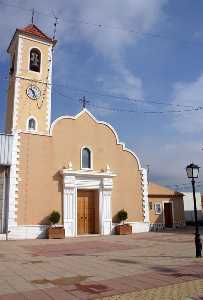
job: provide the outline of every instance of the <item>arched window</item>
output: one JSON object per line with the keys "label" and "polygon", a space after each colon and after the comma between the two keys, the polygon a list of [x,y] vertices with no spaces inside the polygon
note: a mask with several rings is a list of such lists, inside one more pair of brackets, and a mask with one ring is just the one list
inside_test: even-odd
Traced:
{"label": "arched window", "polygon": [[31,131],[36,131],[36,120],[33,118],[29,118],[28,123],[28,130]]}
{"label": "arched window", "polygon": [[86,147],[82,149],[82,153],[81,157],[82,161],[82,169],[90,169],[92,168],[91,161],[91,151]]}
{"label": "arched window", "polygon": [[31,48],[30,55],[30,59],[29,68],[31,71],[40,72],[41,60],[41,53],[38,49],[34,48],[32,50]]}

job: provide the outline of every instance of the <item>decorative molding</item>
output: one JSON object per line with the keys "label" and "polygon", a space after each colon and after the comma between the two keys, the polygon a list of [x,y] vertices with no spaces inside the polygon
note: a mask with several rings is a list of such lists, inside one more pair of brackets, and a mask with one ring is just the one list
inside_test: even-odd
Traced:
{"label": "decorative molding", "polygon": [[65,169],[60,172],[63,177],[63,184],[64,188],[63,195],[63,216],[65,232],[65,236],[77,236],[77,189],[84,189],[99,190],[99,213],[100,233],[104,235],[111,234],[112,223],[111,200],[111,193],[113,186],[113,178],[116,174],[112,174],[103,172],[90,172],[74,171]]}
{"label": "decorative molding", "polygon": [[143,199],[143,210],[144,222],[149,222],[149,210],[148,193],[148,187],[147,170],[143,168],[142,167],[141,173],[142,179]]}
{"label": "decorative molding", "polygon": [[59,172],[63,175],[67,175],[68,176],[73,175],[71,176],[86,177],[103,178],[111,178],[117,176],[115,173],[109,172],[103,172],[88,170],[74,170],[64,169]]}
{"label": "decorative molding", "polygon": [[77,214],[77,196],[76,189],[75,187],[71,187],[69,188],[65,188],[64,191],[63,211],[64,220],[65,236],[70,237],[72,237],[77,235],[77,220],[76,216]]}
{"label": "decorative molding", "polygon": [[35,36],[35,38],[27,37],[29,36],[24,35],[21,33],[22,34],[18,34],[19,38],[25,39],[29,40],[33,42],[37,42],[36,41],[42,44],[49,46],[53,45],[51,44],[53,43],[49,42],[51,43],[43,41],[42,39],[38,38]]}
{"label": "decorative molding", "polygon": [[85,113],[86,113],[98,124],[104,125],[105,126],[111,130],[114,134],[116,139],[116,144],[122,146],[122,150],[128,152],[133,155],[136,160],[138,164],[139,170],[142,170],[140,161],[135,153],[126,147],[124,143],[120,142],[119,139],[118,135],[115,129],[108,123],[102,121],[98,121],[85,107],[81,112],[74,117],[70,116],[62,116],[56,119],[52,124],[50,128],[50,132],[49,132],[52,137],[53,134],[53,130],[55,126],[60,120],[67,119],[75,120],[79,118],[79,117]]}
{"label": "decorative molding", "polygon": [[111,207],[111,203],[112,187],[111,190],[108,184],[107,190],[105,190],[105,186],[100,190],[99,201],[100,205],[99,210],[100,208],[100,233],[103,235],[107,235],[111,234],[112,230],[112,216]]}

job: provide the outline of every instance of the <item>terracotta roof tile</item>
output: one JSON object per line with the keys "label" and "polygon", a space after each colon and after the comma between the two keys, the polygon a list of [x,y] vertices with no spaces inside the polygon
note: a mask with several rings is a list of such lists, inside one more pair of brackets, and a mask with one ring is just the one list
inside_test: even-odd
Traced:
{"label": "terracotta roof tile", "polygon": [[183,194],[181,193],[166,187],[160,185],[152,182],[150,182],[148,186],[148,191],[149,195],[161,195],[165,196],[163,195],[179,196],[183,196]]}
{"label": "terracotta roof tile", "polygon": [[27,34],[33,36],[38,37],[45,40],[49,42],[53,42],[53,40],[41,31],[36,25],[32,24],[31,24],[27,26],[26,27],[21,29],[17,29],[18,32]]}

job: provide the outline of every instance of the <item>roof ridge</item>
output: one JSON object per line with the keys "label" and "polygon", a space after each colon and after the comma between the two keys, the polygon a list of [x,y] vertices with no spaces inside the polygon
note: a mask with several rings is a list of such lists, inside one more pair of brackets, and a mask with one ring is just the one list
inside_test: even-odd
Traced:
{"label": "roof ridge", "polygon": [[25,27],[23,28],[18,28],[17,31],[21,33],[25,33],[30,35],[35,36],[39,38],[47,40],[49,42],[53,42],[53,39],[51,38],[47,35],[40,29],[39,29],[37,25],[33,24],[30,24]]}

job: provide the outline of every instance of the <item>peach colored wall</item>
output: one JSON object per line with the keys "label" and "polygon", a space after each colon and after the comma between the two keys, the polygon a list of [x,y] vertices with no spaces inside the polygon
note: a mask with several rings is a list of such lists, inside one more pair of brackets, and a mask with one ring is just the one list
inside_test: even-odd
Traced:
{"label": "peach colored wall", "polygon": [[[27,120],[29,116],[33,116],[37,119],[38,125],[38,132],[44,133],[48,133],[47,119],[48,109],[48,87],[46,83],[48,80],[48,70],[50,67],[49,56],[48,54],[51,46],[38,41],[31,40],[24,36],[20,36],[21,47],[18,55],[19,69],[16,75],[19,79],[20,83],[18,89],[19,90],[18,99],[17,113],[18,113],[17,125],[17,129],[26,130]],[[10,132],[12,124],[11,120],[13,116],[14,85],[16,80],[15,79],[14,73],[10,81],[9,90],[8,102],[7,115],[7,119],[6,124],[7,132]],[[30,71],[29,68],[29,61],[30,49],[37,47],[41,52],[41,73]],[[40,99],[36,100],[32,100],[27,96],[26,91],[30,85],[34,85],[38,87],[41,91],[41,95]],[[14,42],[15,47],[11,48],[11,55],[17,52],[18,43]],[[39,81],[41,82],[35,82],[35,80]]]}
{"label": "peach colored wall", "polygon": [[[174,197],[170,196],[163,196],[157,195],[157,197],[155,196],[149,196],[149,202],[152,202],[152,210],[149,210],[150,223],[154,224],[155,223],[163,223],[163,205],[164,201],[166,202],[168,201],[172,202],[173,206],[174,214],[174,218],[173,222],[175,223],[177,222],[184,221],[184,212],[183,197],[181,196]],[[155,203],[161,203],[162,211],[162,213],[159,215],[155,214],[155,209],[154,207]]]}
{"label": "peach colored wall", "polygon": [[129,221],[143,221],[142,194],[141,175],[139,170],[137,161],[131,153],[122,150],[122,146],[116,144],[116,139],[114,133],[105,125],[98,124],[86,113],[75,120],[65,119],[58,121],[54,128],[52,137],[35,135],[22,133],[20,141],[20,169],[19,173],[21,180],[19,184],[18,215],[17,224],[34,224],[43,223],[44,218],[48,216],[53,209],[62,210],[62,189],[62,177],[58,172],[72,160],[74,170],[80,170],[80,150],[82,146],[86,145],[92,148],[93,154],[93,169],[99,171],[106,168],[108,163],[112,171],[118,175],[113,180],[112,208],[113,216],[122,208],[127,209],[129,216]]}

